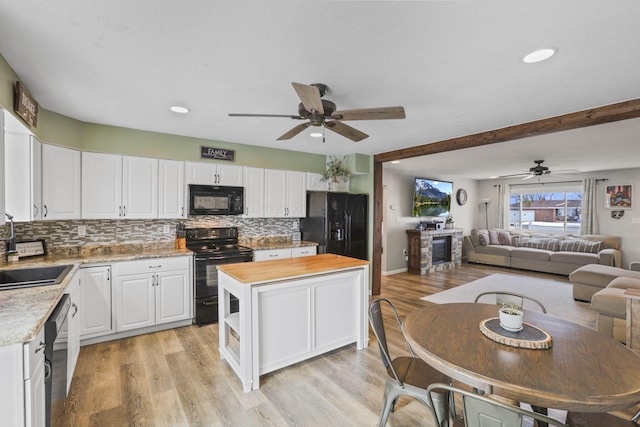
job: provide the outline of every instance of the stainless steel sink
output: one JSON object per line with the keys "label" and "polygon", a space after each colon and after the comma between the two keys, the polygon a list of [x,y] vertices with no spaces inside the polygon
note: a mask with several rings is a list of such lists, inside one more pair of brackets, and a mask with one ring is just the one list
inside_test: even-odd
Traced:
{"label": "stainless steel sink", "polygon": [[72,269],[74,265],[60,265],[56,266],[18,269],[12,269],[0,270],[0,290],[52,285],[59,284]]}

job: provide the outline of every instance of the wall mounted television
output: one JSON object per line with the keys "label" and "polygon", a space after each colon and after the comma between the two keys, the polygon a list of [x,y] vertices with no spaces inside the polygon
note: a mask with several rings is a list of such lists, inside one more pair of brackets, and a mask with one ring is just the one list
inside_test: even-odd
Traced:
{"label": "wall mounted television", "polygon": [[450,216],[452,194],[453,186],[452,182],[415,177],[411,216],[414,217],[446,217]]}

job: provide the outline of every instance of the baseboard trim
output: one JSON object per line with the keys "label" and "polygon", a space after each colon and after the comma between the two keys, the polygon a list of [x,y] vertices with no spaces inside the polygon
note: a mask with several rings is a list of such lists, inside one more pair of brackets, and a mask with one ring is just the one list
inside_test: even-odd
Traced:
{"label": "baseboard trim", "polygon": [[401,273],[409,271],[408,270],[408,268],[402,268],[404,269],[400,269],[389,271],[383,271],[381,272],[382,276],[387,276]]}

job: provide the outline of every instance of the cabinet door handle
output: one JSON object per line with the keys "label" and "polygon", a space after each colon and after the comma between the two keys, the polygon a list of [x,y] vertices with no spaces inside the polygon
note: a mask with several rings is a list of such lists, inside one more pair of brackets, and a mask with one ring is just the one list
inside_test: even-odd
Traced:
{"label": "cabinet door handle", "polygon": [[181,209],[181,216],[184,216],[184,206],[182,206]]}
{"label": "cabinet door handle", "polygon": [[126,206],[123,206],[123,216],[126,216]]}
{"label": "cabinet door handle", "polygon": [[48,214],[48,209],[46,204],[42,207],[44,207],[44,217],[46,218]]}
{"label": "cabinet door handle", "polygon": [[72,318],[74,318],[78,312],[78,306],[74,303],[72,303],[72,307],[74,308],[74,312],[72,316]]}
{"label": "cabinet door handle", "polygon": [[39,214],[39,210],[37,206],[37,205],[34,204],[34,216],[37,216]]}
{"label": "cabinet door handle", "polygon": [[149,266],[149,268],[153,269],[158,268],[162,268],[162,265],[156,265],[154,266]]}
{"label": "cabinet door handle", "polygon": [[119,217],[123,216],[122,215],[122,206],[119,206]]}
{"label": "cabinet door handle", "polygon": [[36,354],[41,351],[44,351],[46,344],[42,341],[40,341],[38,348],[36,348],[34,353],[36,353]]}

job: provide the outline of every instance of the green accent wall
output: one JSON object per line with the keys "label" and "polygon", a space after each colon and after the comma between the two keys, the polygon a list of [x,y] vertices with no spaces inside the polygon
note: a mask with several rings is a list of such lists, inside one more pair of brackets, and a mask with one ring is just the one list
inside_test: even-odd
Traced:
{"label": "green accent wall", "polygon": [[217,161],[200,158],[200,147],[205,146],[235,150],[235,164],[239,165],[277,169],[317,172],[322,172],[325,167],[325,156],[288,150],[276,149],[212,140],[180,136],[101,125],[86,123],[84,127],[84,150],[91,151],[182,160],[213,162]]}

